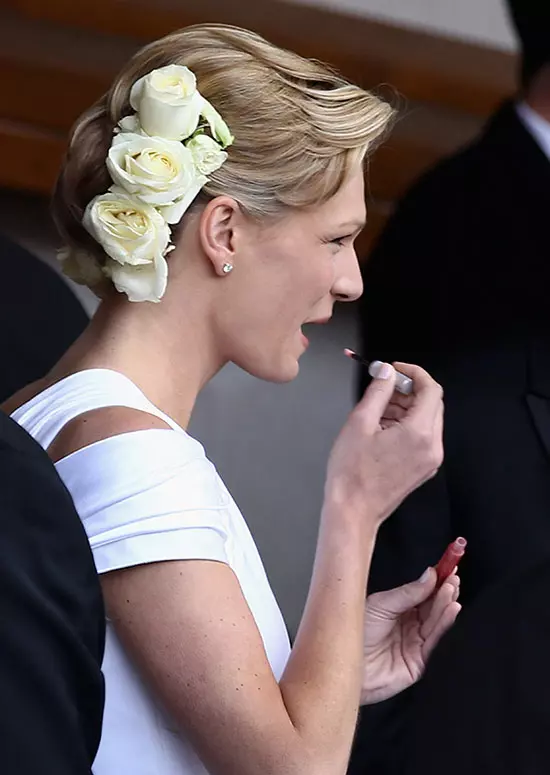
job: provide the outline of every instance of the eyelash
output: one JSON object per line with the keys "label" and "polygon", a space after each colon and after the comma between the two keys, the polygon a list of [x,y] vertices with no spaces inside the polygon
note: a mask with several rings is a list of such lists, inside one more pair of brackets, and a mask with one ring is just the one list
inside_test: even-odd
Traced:
{"label": "eyelash", "polygon": [[337,247],[341,248],[345,246],[345,241],[351,238],[352,235],[345,235],[345,236],[337,238],[330,240],[329,244],[333,244],[339,246]]}

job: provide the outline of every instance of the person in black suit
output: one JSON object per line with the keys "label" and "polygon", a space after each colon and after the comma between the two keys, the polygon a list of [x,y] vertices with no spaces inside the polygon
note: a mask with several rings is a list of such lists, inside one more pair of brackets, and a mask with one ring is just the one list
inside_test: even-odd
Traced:
{"label": "person in black suit", "polygon": [[2,366],[0,370],[0,402],[30,383],[44,376],[54,365],[85,328],[88,322],[87,314],[74,294],[63,280],[48,266],[27,251],[4,236],[0,234],[0,265],[2,272],[2,294],[0,306],[0,355]]}
{"label": "person in black suit", "polygon": [[550,770],[548,747],[550,728],[548,693],[550,686],[550,608],[548,604],[550,587],[550,561],[547,560],[489,587],[468,606],[434,652],[412,701],[409,724],[404,737],[402,763],[398,775],[547,775]]}
{"label": "person in black suit", "polygon": [[31,437],[4,413],[0,413],[0,773],[6,775],[89,775],[100,740],[104,698],[104,688],[101,667],[104,647],[105,623],[100,586],[86,534],[69,495],[47,455]]}
{"label": "person in black suit", "polygon": [[[550,5],[536,0],[510,0],[509,7],[522,44],[522,87],[517,99],[501,106],[479,138],[458,154],[441,162],[418,181],[400,203],[364,268],[365,291],[360,305],[361,353],[369,360],[419,362],[445,389],[445,462],[438,476],[411,496],[381,529],[369,582],[372,591],[397,585],[438,560],[448,543],[461,534],[470,542],[461,569],[461,602],[467,608],[483,590],[550,555],[550,249],[547,232],[550,215]],[[363,712],[349,774],[372,772],[382,775],[401,771],[402,737],[413,692]],[[369,377],[360,373],[360,394]]]}

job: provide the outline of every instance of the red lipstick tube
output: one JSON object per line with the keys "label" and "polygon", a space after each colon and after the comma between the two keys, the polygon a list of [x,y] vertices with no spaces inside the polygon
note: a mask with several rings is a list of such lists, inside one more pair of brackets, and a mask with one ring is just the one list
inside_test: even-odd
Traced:
{"label": "red lipstick tube", "polygon": [[445,581],[452,573],[464,555],[467,544],[466,538],[459,537],[449,545],[436,567],[437,577],[437,588],[441,587]]}

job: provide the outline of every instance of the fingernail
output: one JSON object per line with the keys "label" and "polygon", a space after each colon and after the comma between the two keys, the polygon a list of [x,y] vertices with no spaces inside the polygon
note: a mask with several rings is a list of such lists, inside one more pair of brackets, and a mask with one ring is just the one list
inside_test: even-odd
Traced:
{"label": "fingernail", "polygon": [[429,566],[424,572],[420,578],[419,581],[421,583],[426,583],[431,577],[431,569]]}
{"label": "fingernail", "polygon": [[393,367],[389,364],[378,361],[375,361],[370,364],[369,370],[370,376],[376,379],[386,380],[390,379],[394,371]]}

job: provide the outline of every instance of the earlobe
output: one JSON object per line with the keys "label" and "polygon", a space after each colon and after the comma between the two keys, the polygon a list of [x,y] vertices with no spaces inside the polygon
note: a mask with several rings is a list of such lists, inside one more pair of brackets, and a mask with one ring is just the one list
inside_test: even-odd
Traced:
{"label": "earlobe", "polygon": [[224,277],[232,271],[236,252],[235,245],[235,223],[239,208],[237,203],[229,197],[217,197],[207,204],[201,216],[200,225],[200,239],[202,248],[206,256],[210,261],[216,274]]}

